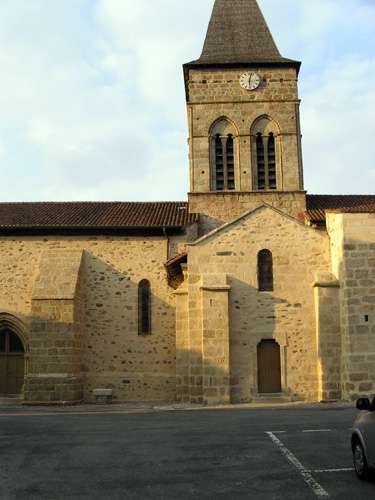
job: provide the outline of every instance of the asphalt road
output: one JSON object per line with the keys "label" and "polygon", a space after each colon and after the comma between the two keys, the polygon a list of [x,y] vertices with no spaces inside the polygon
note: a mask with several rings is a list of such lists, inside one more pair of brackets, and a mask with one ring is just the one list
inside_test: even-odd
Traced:
{"label": "asphalt road", "polygon": [[375,483],[361,483],[356,477],[352,469],[350,445],[350,430],[356,411],[351,409],[317,408],[242,409],[110,414],[73,414],[67,411],[57,414],[46,414],[31,410],[15,412],[0,408],[0,498],[5,500],[104,499],[249,499],[306,500],[320,498],[343,500],[375,498]]}

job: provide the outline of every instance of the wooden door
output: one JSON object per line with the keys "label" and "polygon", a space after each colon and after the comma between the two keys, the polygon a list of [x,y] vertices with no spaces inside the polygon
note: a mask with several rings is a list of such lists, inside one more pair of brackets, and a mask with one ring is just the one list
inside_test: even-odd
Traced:
{"label": "wooden door", "polygon": [[258,391],[260,394],[265,393],[281,393],[281,371],[280,348],[279,344],[273,340],[263,340],[258,346],[257,352],[258,356]]}
{"label": "wooden door", "polygon": [[24,380],[24,349],[21,341],[16,334],[9,330],[0,331],[0,395],[17,395],[21,393]]}

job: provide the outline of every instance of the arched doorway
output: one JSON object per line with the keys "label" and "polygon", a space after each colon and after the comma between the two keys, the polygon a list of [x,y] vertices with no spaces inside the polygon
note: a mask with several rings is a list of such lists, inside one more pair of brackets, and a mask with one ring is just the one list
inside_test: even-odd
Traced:
{"label": "arched doorway", "polygon": [[24,347],[20,337],[9,328],[0,328],[0,395],[17,395],[21,394],[24,381],[25,362],[24,359]]}
{"label": "arched doorway", "polygon": [[262,340],[258,345],[257,349],[258,369],[258,391],[260,394],[279,393],[282,391],[281,376],[281,369],[280,346],[275,340]]}

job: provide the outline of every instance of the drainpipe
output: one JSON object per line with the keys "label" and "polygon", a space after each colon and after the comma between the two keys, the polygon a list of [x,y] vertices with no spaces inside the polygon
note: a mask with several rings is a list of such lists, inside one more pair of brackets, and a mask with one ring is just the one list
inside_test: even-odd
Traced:
{"label": "drainpipe", "polygon": [[170,260],[169,259],[170,252],[169,251],[170,244],[169,237],[166,230],[166,228],[164,225],[163,230],[163,234],[166,239],[167,237],[167,250],[166,261]]}

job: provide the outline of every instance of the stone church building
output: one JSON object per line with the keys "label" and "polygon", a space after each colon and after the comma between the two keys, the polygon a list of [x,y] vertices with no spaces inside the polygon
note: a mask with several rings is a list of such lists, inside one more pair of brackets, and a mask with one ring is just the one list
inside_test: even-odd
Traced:
{"label": "stone church building", "polygon": [[21,395],[25,403],[52,403],[92,401],[94,389],[112,389],[115,401],[173,401],[211,404],[249,402],[264,395],[310,401],[352,399],[375,391],[375,196],[308,195],[304,189],[298,86],[299,62],[281,56],[256,0],[216,0],[201,57],[184,65],[189,138],[190,188],[187,202],[0,203],[0,395]]}

